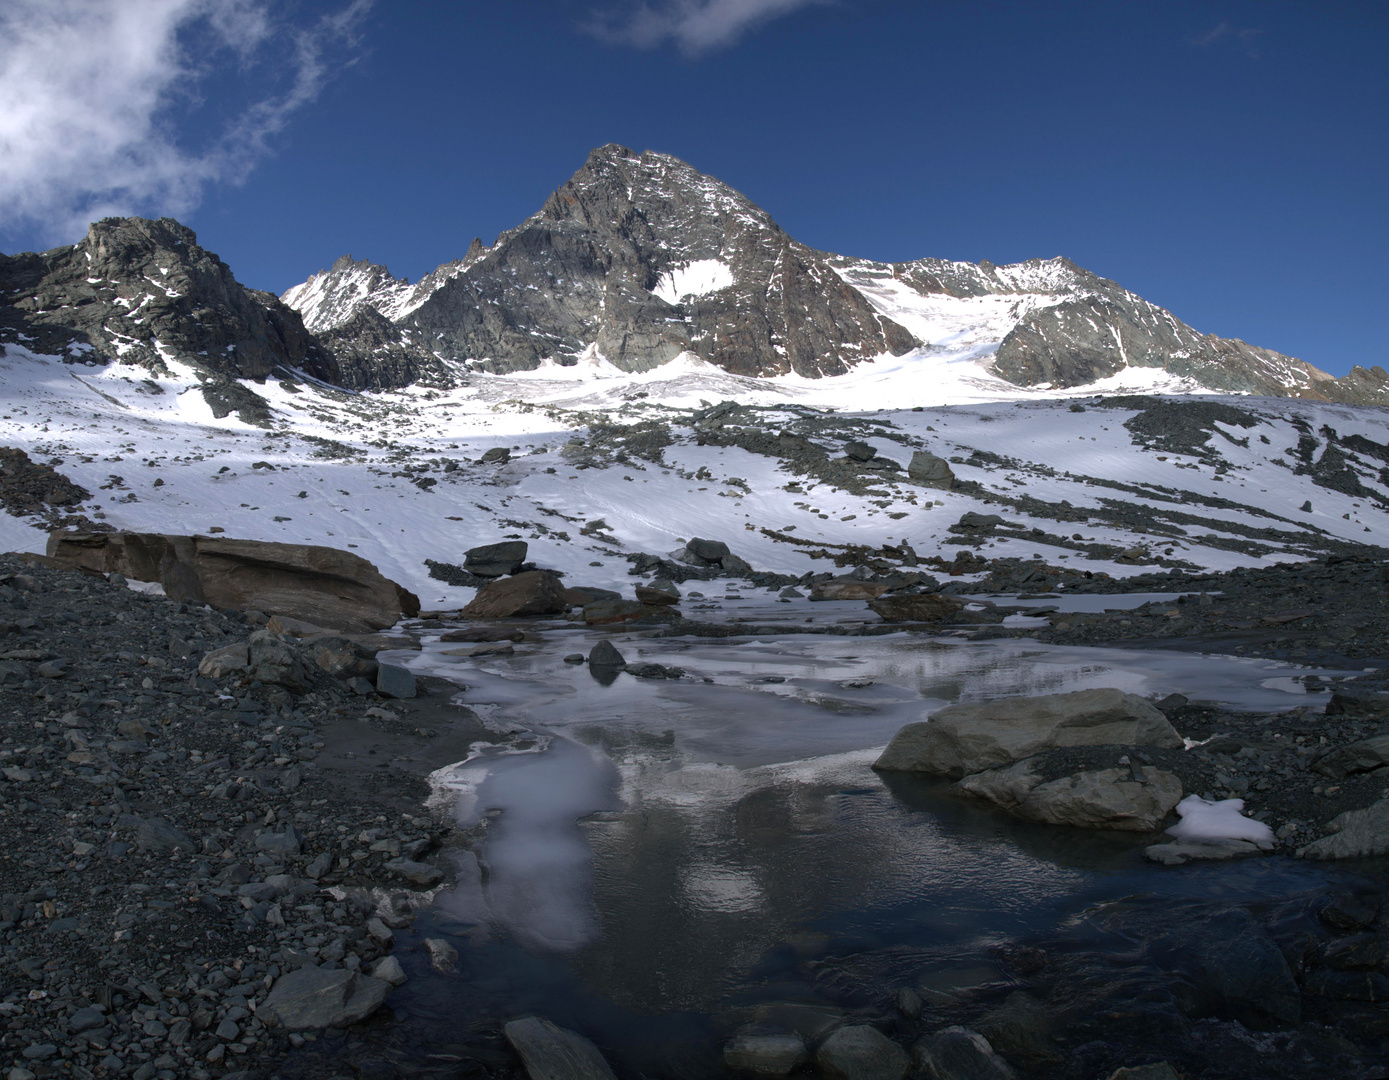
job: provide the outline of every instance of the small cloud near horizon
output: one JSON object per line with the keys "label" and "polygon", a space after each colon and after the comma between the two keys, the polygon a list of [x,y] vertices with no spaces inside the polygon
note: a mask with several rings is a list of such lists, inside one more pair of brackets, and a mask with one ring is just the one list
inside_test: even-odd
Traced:
{"label": "small cloud near horizon", "polygon": [[[47,242],[66,242],[99,217],[130,214],[179,215],[197,206],[209,184],[242,182],[270,150],[268,139],[286,127],[295,112],[316,98],[342,59],[335,53],[355,43],[357,27],[375,0],[348,0],[347,6],[304,27],[284,24],[268,0],[11,0],[0,7],[0,80],[6,87],[6,105],[0,112],[0,230],[27,230]],[[250,99],[220,131],[194,150],[178,125],[201,105],[198,84],[214,73],[231,73]],[[279,84],[273,92],[255,89],[273,82]]]}
{"label": "small cloud near horizon", "polygon": [[1237,27],[1227,21],[1223,21],[1192,40],[1197,47],[1208,48],[1224,42],[1242,47],[1251,58],[1256,59],[1260,56],[1258,44],[1264,33],[1263,29],[1250,27]]}
{"label": "small cloud near horizon", "polygon": [[689,57],[734,45],[747,33],[775,19],[806,7],[827,5],[835,0],[658,0],[651,2],[641,1],[618,8],[593,11],[582,27],[584,31],[606,43],[651,50],[670,42]]}

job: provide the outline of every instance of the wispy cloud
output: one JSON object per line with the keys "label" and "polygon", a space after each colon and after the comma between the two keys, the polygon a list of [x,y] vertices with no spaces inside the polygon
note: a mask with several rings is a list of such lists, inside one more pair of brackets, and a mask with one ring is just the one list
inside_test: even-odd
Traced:
{"label": "wispy cloud", "polygon": [[585,27],[588,32],[609,43],[652,50],[670,41],[688,55],[697,55],[734,44],[748,32],[774,19],[805,7],[830,3],[834,0],[659,0],[653,3],[643,1],[638,3],[593,12]]}
{"label": "wispy cloud", "polygon": [[1238,27],[1227,21],[1223,21],[1194,39],[1192,43],[1199,47],[1208,48],[1222,43],[1235,45],[1244,49],[1251,58],[1257,59],[1259,55],[1258,44],[1264,33],[1263,29],[1248,27]]}
{"label": "wispy cloud", "polygon": [[[29,231],[48,241],[69,240],[90,221],[111,214],[182,214],[196,206],[209,183],[242,181],[266,154],[270,137],[284,128],[294,113],[320,93],[330,73],[330,55],[354,44],[356,29],[374,0],[351,0],[346,7],[306,25],[285,25],[266,0],[6,0],[0,7],[0,86],[5,87],[0,116],[0,229]],[[232,81],[241,104],[219,130],[192,146],[187,121],[203,104],[198,89],[213,77]]]}

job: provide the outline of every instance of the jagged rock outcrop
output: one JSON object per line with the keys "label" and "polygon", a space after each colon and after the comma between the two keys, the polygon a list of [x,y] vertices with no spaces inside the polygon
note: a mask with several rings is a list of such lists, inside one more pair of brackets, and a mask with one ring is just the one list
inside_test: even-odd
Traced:
{"label": "jagged rock outcrop", "polygon": [[811,376],[842,373],[860,361],[887,352],[902,354],[917,343],[903,327],[879,313],[859,291],[844,281],[824,256],[787,236],[766,213],[734,190],[673,157],[610,145],[595,150],[581,169],[547,200],[542,210],[486,248],[476,244],[466,259],[441,269],[409,293],[404,282],[381,279],[376,268],[350,261],[285,294],[321,331],[368,303],[383,311],[396,310],[395,323],[438,356],[503,372],[535,368],[544,358],[569,364],[590,347],[621,369],[646,371],[687,351],[735,373],[758,376],[791,372]]}
{"label": "jagged rock outcrop", "polygon": [[0,344],[17,343],[39,353],[61,356],[73,361],[124,359],[161,372],[172,357],[214,376],[260,380],[281,368],[297,368],[328,382],[339,378],[334,361],[306,329],[299,314],[271,294],[242,287],[224,262],[198,245],[193,231],[171,219],[110,218],[94,223],[80,243],[43,252],[0,257]]}

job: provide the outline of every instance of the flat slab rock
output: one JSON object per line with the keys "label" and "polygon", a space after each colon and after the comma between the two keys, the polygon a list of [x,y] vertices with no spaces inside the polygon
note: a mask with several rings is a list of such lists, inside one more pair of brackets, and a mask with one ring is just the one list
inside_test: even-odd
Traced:
{"label": "flat slab rock", "polygon": [[1166,843],[1153,845],[1144,849],[1143,855],[1147,860],[1169,866],[1179,866],[1195,861],[1218,861],[1255,856],[1266,853],[1266,849],[1251,841],[1231,838],[1186,838]]}
{"label": "flat slab rock", "polygon": [[981,703],[950,706],[931,715],[927,721],[907,725],[898,732],[873,767],[889,771],[919,771],[956,779],[1008,764],[1056,747],[1103,745],[1182,747],[1182,739],[1160,711],[1143,699],[1110,687],[1055,695],[1003,698]]}
{"label": "flat slab rock", "polygon": [[530,1017],[508,1022],[504,1027],[505,1037],[521,1058],[530,1080],[616,1080],[613,1071],[595,1045],[583,1036],[537,1017]]}
{"label": "flat slab rock", "polygon": [[330,969],[308,966],[281,977],[257,1011],[258,1018],[269,1026],[292,1032],[347,1026],[361,1021],[376,1011],[393,988],[390,982],[343,969]]}

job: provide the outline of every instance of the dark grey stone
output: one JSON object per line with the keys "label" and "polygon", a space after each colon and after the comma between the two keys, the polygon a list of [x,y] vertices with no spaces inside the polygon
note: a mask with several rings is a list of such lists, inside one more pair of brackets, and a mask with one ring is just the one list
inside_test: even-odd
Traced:
{"label": "dark grey stone", "polygon": [[468,550],[465,554],[464,570],[478,577],[491,578],[499,577],[517,572],[525,562],[528,552],[528,544],[524,541],[505,541],[477,547]]}
{"label": "dark grey stone", "polygon": [[377,691],[386,696],[399,699],[414,698],[417,694],[417,682],[415,676],[406,668],[391,664],[379,664],[375,685]]}

